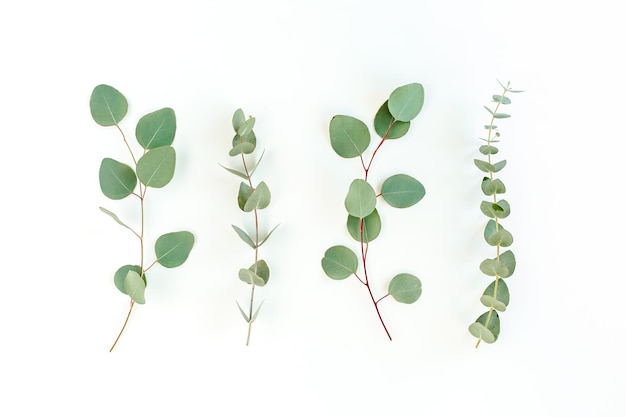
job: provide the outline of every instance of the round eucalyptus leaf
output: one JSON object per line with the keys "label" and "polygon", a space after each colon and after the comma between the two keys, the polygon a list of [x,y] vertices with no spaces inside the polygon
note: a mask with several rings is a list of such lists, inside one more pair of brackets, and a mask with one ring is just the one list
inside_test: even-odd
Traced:
{"label": "round eucalyptus leaf", "polygon": [[239,127],[236,131],[237,133],[240,137],[244,137],[249,134],[251,133],[255,123],[255,118],[251,117],[250,118],[244,121]]}
{"label": "round eucalyptus leaf", "polygon": [[91,114],[95,122],[102,126],[111,126],[116,125],[126,116],[128,105],[126,98],[116,89],[110,86],[102,84],[95,87],[90,98],[90,108]]}
{"label": "round eucalyptus leaf", "polygon": [[253,284],[259,286],[263,286],[265,285],[265,281],[259,276],[249,269],[245,269],[243,268],[239,270],[239,278],[240,280],[249,284]]}
{"label": "round eucalyptus leaf", "polygon": [[493,172],[498,172],[502,170],[506,165],[506,160],[502,160],[493,164],[494,170]]}
{"label": "round eucalyptus leaf", "polygon": [[391,94],[388,101],[388,107],[391,114],[397,120],[404,122],[408,122],[416,117],[420,112],[423,106],[424,100],[424,89],[422,85],[418,83],[412,83],[395,89]]}
{"label": "round eucalyptus leaf", "polygon": [[158,263],[165,267],[170,268],[176,267],[182,265],[187,259],[194,244],[194,235],[187,231],[180,231],[162,235],[155,241],[155,252]]}
{"label": "round eucalyptus leaf", "polygon": [[337,280],[342,280],[357,272],[358,264],[358,259],[355,253],[350,249],[344,246],[338,245],[332,247],[327,250],[321,262],[323,270],[329,278]]}
{"label": "round eucalyptus leaf", "polygon": [[492,145],[483,145],[479,147],[479,152],[484,155],[493,155],[498,153],[498,148]]}
{"label": "round eucalyptus leaf", "polygon": [[419,202],[425,196],[425,189],[419,181],[408,175],[402,174],[398,174],[390,177],[385,180],[382,186],[381,193],[384,200],[393,207],[400,208],[407,208]]}
{"label": "round eucalyptus leaf", "polygon": [[256,137],[254,131],[250,131],[242,136],[237,134],[233,137],[232,144],[232,148],[229,153],[230,156],[235,156],[241,154],[249,154],[253,152],[256,148]]}
{"label": "round eucalyptus leaf", "polygon": [[152,149],[164,146],[168,146],[172,144],[175,136],[176,128],[176,117],[173,109],[169,108],[164,108],[145,115],[138,121],[136,128],[136,138],[140,145],[145,149]]}
{"label": "round eucalyptus leaf", "polygon": [[176,154],[174,148],[167,146],[151,149],[141,157],[137,163],[137,175],[140,181],[146,186],[156,188],[162,188],[170,182],[174,175],[176,162]]}
{"label": "round eucalyptus leaf", "polygon": [[345,199],[345,206],[349,214],[358,218],[364,218],[374,211],[376,204],[376,193],[369,183],[361,179],[355,179],[351,184],[347,195]]}
{"label": "round eucalyptus leaf", "polygon": [[500,320],[497,311],[493,310],[491,313],[487,312],[483,314],[473,323],[469,327],[469,332],[475,337],[488,343],[494,343],[498,338],[500,331]]}
{"label": "round eucalyptus leaf", "polygon": [[329,129],[331,144],[332,147],[338,155],[344,158],[351,158],[359,156],[366,150],[370,142],[370,133],[367,127],[362,121],[350,116],[340,115],[336,115],[331,120]]}
{"label": "round eucalyptus leaf", "polygon": [[252,190],[249,185],[245,182],[241,181],[238,193],[238,205],[241,210],[245,210],[244,209],[248,200],[252,194]]}
{"label": "round eucalyptus leaf", "polygon": [[[501,279],[492,282],[485,290],[483,294],[480,299],[482,304],[487,307],[492,307],[496,310],[501,312],[505,311],[509,303],[510,297],[509,291],[507,285],[503,279]],[[495,287],[497,282],[497,288]]]}
{"label": "round eucalyptus leaf", "polygon": [[265,260],[259,260],[248,269],[260,278],[262,283],[255,282],[256,285],[263,286],[269,281],[270,273],[269,267]]}
{"label": "round eucalyptus leaf", "polygon": [[484,237],[487,243],[488,243],[492,246],[504,246],[502,247],[510,246],[513,242],[513,237],[511,233],[504,229],[504,228],[501,224],[497,223],[493,220],[489,220],[485,228],[484,233]]}
{"label": "round eucalyptus leaf", "polygon": [[242,124],[246,121],[244,113],[241,109],[237,109],[234,113],[233,115],[232,122],[233,129],[237,132]]}
{"label": "round eucalyptus leaf", "polygon": [[493,165],[485,161],[477,159],[474,159],[474,162],[477,167],[482,171],[487,173],[496,171]]}
{"label": "round eucalyptus leaf", "polygon": [[492,98],[494,102],[499,103],[506,105],[511,103],[511,100],[507,97],[500,95],[493,95]]}
{"label": "round eucalyptus leaf", "polygon": [[500,276],[500,277],[509,275],[509,271],[506,265],[502,263],[502,261],[498,259],[492,259],[488,258],[481,262],[480,266],[480,270],[485,274],[489,276]]}
{"label": "round eucalyptus leaf", "polygon": [[376,133],[382,138],[389,139],[396,139],[405,135],[408,131],[410,127],[410,122],[397,121],[390,113],[388,107],[388,101],[385,101],[376,114],[374,120],[374,125]]}
{"label": "round eucalyptus leaf", "polygon": [[129,295],[134,302],[138,304],[145,304],[145,292],[146,286],[144,280],[140,277],[139,273],[131,269],[128,270],[124,280],[124,285],[125,293]]}
{"label": "round eucalyptus leaf", "polygon": [[488,177],[484,177],[481,184],[481,188],[484,194],[488,196],[499,194],[503,194],[506,192],[506,188],[504,184],[500,179],[496,179],[492,180]]}
{"label": "round eucalyptus leaf", "polygon": [[133,193],[137,183],[137,178],[133,169],[129,166],[109,158],[104,158],[101,163],[99,174],[99,181],[101,189],[104,195],[109,198],[115,200],[123,199]]}
{"label": "round eucalyptus leaf", "polygon": [[368,243],[377,238],[381,230],[381,219],[378,212],[375,208],[374,211],[366,217],[362,219],[349,215],[348,214],[347,228],[352,238],[359,242],[361,241],[361,222],[363,222],[363,242]]}
{"label": "round eucalyptus leaf", "polygon": [[507,217],[510,213],[510,207],[509,203],[505,200],[501,200],[496,203],[491,202],[487,201],[482,201],[480,207],[481,211],[488,217],[495,219],[495,218],[502,219]]}
{"label": "round eucalyptus leaf", "polygon": [[505,278],[512,276],[515,270],[516,264],[516,260],[514,254],[510,249],[500,254],[500,261],[506,268],[507,272],[500,274],[500,277]]}
{"label": "round eucalyptus leaf", "polygon": [[265,182],[260,182],[251,194],[247,200],[242,211],[246,212],[250,212],[256,209],[262,209],[266,208],[270,204],[271,198],[271,194],[269,189]]}
{"label": "round eucalyptus leaf", "polygon": [[[117,270],[114,275],[114,283],[118,290],[125,294],[127,294],[124,284],[128,271],[132,270],[139,274],[141,273],[141,268],[137,265],[124,265]],[[142,276],[145,285],[147,286],[147,281],[145,273]]]}
{"label": "round eucalyptus leaf", "polygon": [[388,288],[388,293],[397,301],[402,303],[411,304],[418,300],[422,292],[422,288],[421,281],[415,276],[407,273],[403,273],[395,276],[391,281]]}

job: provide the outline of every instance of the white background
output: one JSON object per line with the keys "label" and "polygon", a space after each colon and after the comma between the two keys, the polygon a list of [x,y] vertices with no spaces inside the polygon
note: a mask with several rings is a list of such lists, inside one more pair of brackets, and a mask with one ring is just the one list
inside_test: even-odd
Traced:
{"label": "white background", "polygon": [[[90,415],[367,415],[480,416],[557,416],[624,415],[624,244],[624,112],[623,13],[619,2],[605,1],[330,1],[140,1],[74,2],[5,2],[0,15],[0,101],[2,156],[0,311],[0,415]],[[386,176],[400,172],[417,177],[427,189],[425,200],[404,211],[380,205],[384,233],[369,247],[375,293],[382,295],[391,276],[406,271],[422,278],[422,298],[412,306],[385,300],[380,307],[395,340],[388,342],[364,288],[354,278],[339,282],[326,278],[319,264],[325,250],[336,243],[357,247],[345,231],[343,199],[352,178],[362,177],[358,160],[342,160],[331,150],[327,130],[333,114],[350,114],[370,124],[377,109],[395,87],[415,81],[425,85],[426,104],[405,138],[384,145],[375,161],[370,178],[378,187]],[[102,157],[128,158],[118,132],[94,124],[87,107],[92,88],[104,82],[117,88],[130,100],[129,114],[121,125],[132,140],[139,116],[167,105],[177,111],[177,171],[169,186],[149,192],[147,204],[148,243],[165,232],[188,229],[197,239],[188,262],[178,269],[152,268],[145,306],[138,306],[114,354],[107,353],[126,315],[129,300],[114,287],[111,276],[120,265],[137,262],[137,239],[97,209],[103,205],[131,223],[138,221],[136,200],[109,201],[98,189],[98,168]],[[482,238],[480,174],[474,165],[491,95],[500,91],[496,78],[522,90],[507,110],[514,116],[501,123],[501,154],[509,163],[501,174],[513,212],[504,225],[515,235],[516,274],[508,281],[512,299],[507,311],[501,314],[502,332],[497,343],[476,348],[466,327],[485,310],[478,298],[489,281],[477,268],[481,260],[495,255]],[[239,107],[256,117],[255,133],[266,154],[255,178],[270,185],[273,203],[260,214],[263,230],[282,224],[261,250],[273,273],[269,284],[256,292],[265,303],[253,330],[251,347],[244,347],[246,327],[234,302],[246,303],[249,288],[237,279],[237,269],[251,264],[252,251],[233,234],[230,224],[250,227],[250,218],[235,205],[239,181],[217,165],[238,166],[229,156],[232,112]]]}

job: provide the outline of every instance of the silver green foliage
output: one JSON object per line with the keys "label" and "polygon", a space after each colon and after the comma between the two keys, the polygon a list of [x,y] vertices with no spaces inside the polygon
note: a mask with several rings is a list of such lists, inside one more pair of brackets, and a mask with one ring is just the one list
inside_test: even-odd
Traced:
{"label": "silver green foliage", "polygon": [[[254,186],[252,178],[263,157],[263,152],[254,164],[248,159],[246,159],[246,155],[252,155],[256,149],[257,139],[254,130],[255,118],[251,117],[246,118],[244,112],[238,108],[234,113],[232,119],[232,126],[235,132],[229,153],[230,157],[237,157],[241,159],[241,168],[233,168],[221,166],[227,171],[241,179],[237,196],[237,204],[240,210],[246,213],[252,213],[255,218],[255,230],[251,233],[236,225],[231,225],[237,236],[255,252],[254,258],[258,259],[259,249],[268,239],[278,226],[276,226],[268,233],[261,237],[259,226],[259,211],[268,207],[272,196],[268,186],[263,180]],[[261,259],[246,268],[240,268],[238,272],[238,279],[252,286],[248,314],[244,311],[237,301],[236,303],[243,318],[248,324],[248,335],[247,344],[249,344],[251,327],[252,323],[257,319],[263,300],[253,312],[255,287],[263,287],[269,282],[270,270],[266,261]]]}
{"label": "silver green foliage", "polygon": [[[357,118],[346,115],[337,115],[331,118],[329,126],[329,134],[331,147],[340,158],[359,158],[365,172],[365,178],[358,178],[351,181],[344,201],[344,205],[348,215],[346,225],[349,235],[361,245],[360,255],[363,266],[363,277],[358,277],[359,259],[354,250],[342,245],[331,246],[325,253],[321,261],[322,269],[328,277],[334,280],[343,280],[353,275],[371,291],[366,265],[367,245],[380,235],[382,228],[380,211],[377,207],[379,196],[390,206],[396,208],[408,208],[419,202],[425,196],[425,189],[419,181],[407,174],[396,174],[385,179],[378,192],[368,180],[372,161],[382,144],[389,140],[398,139],[406,135],[414,118],[421,112],[424,101],[424,90],[422,85],[416,82],[396,88],[378,109],[373,120],[374,130],[380,139],[378,145],[372,153],[369,164],[364,160],[364,153],[371,145],[371,134],[366,124]],[[411,274],[402,273],[395,276],[389,284],[387,294],[377,301],[371,298],[377,308],[378,301],[388,296],[401,303],[411,304],[421,296],[421,281]]]}
{"label": "silver green foliage", "polygon": [[510,204],[505,199],[498,199],[499,195],[506,193],[507,189],[504,183],[493,175],[501,171],[506,165],[506,159],[495,162],[491,158],[500,151],[493,145],[501,135],[494,123],[495,119],[505,119],[511,116],[507,113],[500,112],[500,107],[511,104],[511,99],[505,94],[521,92],[500,84],[503,89],[503,93],[491,96],[494,108],[484,107],[490,115],[490,123],[484,126],[488,133],[487,139],[480,138],[487,144],[479,146],[479,151],[486,159],[475,159],[474,164],[482,173],[486,174],[481,181],[481,190],[485,196],[490,197],[490,201],[482,201],[480,205],[481,212],[489,219],[485,226],[483,236],[487,244],[495,248],[496,254],[495,258],[487,258],[480,263],[480,270],[486,275],[495,279],[485,288],[480,299],[481,303],[490,310],[481,315],[468,328],[469,332],[478,339],[476,346],[482,341],[493,343],[498,339],[500,332],[500,318],[497,312],[504,312],[509,304],[510,298],[509,288],[504,279],[512,276],[515,270],[516,260],[512,251],[502,249],[512,245],[514,240],[513,235],[503,227],[501,220],[507,218],[511,212]]}
{"label": "silver green foliage", "polygon": [[[176,130],[176,116],[172,108],[163,108],[147,114],[140,118],[136,125],[135,134],[138,143],[143,151],[140,158],[136,160],[128,142],[125,143],[131,154],[132,165],[109,158],[104,158],[101,163],[99,173],[99,182],[102,193],[111,200],[121,200],[133,195],[145,202],[147,188],[161,188],[168,184],[174,176],[176,161],[176,154],[172,145]],[[102,126],[117,126],[121,132],[120,124],[127,113],[128,103],[123,94],[113,87],[103,84],[95,87],[90,98],[90,111],[95,122]],[[166,234],[157,239],[155,247],[156,257],[155,263],[171,268],[182,265],[188,258],[194,243],[194,236],[189,232],[183,231]],[[147,269],[145,265],[124,265],[114,273],[114,283],[120,292],[129,296],[135,303],[145,304],[146,274]],[[128,229],[143,240],[143,233],[138,233],[115,213],[100,206],[100,210],[124,228]]]}

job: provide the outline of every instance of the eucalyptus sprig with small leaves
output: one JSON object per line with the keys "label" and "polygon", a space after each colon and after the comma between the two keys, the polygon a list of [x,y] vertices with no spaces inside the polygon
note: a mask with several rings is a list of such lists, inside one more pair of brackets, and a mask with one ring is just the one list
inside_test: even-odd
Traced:
{"label": "eucalyptus sprig with small leaves", "polygon": [[128,103],[124,95],[109,85],[99,85],[94,88],[90,98],[91,115],[96,123],[104,127],[115,126],[129,152],[131,163],[127,164],[110,158],[104,158],[101,163],[99,173],[99,181],[101,190],[106,197],[113,200],[121,200],[132,196],[138,204],[137,208],[140,216],[139,227],[131,227],[110,210],[100,207],[101,211],[108,215],[117,223],[130,231],[138,239],[138,263],[125,265],[119,268],[113,275],[114,285],[124,294],[130,297],[130,307],[122,328],[109,351],[114,349],[127,325],[135,304],[144,304],[147,282],[147,272],[157,263],[167,268],[178,267],[186,261],[194,244],[194,235],[186,230],[163,234],[156,240],[154,248],[155,258],[151,263],[146,260],[145,222],[146,200],[149,189],[164,188],[172,179],[175,171],[176,153],[172,145],[176,130],[176,119],[174,111],[170,108],[163,108],[147,114],[140,118],[136,125],[135,136],[142,150],[138,153],[134,152],[120,124],[128,112]]}
{"label": "eucalyptus sprig with small leaves", "polygon": [[370,145],[370,132],[366,124],[354,117],[338,114],[331,119],[329,130],[331,145],[334,151],[342,158],[359,158],[365,177],[355,179],[351,182],[344,203],[347,213],[347,232],[358,244],[362,270],[359,271],[359,258],[353,250],[343,245],[332,246],[326,252],[321,262],[323,270],[330,279],[343,280],[353,275],[366,288],[388,338],[392,338],[379,309],[379,302],[390,296],[400,303],[411,304],[418,300],[422,292],[421,281],[414,275],[407,273],[396,274],[389,282],[386,293],[380,297],[375,297],[372,288],[372,280],[368,270],[368,256],[370,243],[378,237],[381,231],[382,222],[377,207],[377,201],[380,196],[389,206],[397,208],[408,208],[419,202],[425,196],[425,189],[419,181],[406,174],[398,174],[390,176],[383,181],[379,191],[375,191],[370,176],[373,160],[384,143],[403,137],[409,130],[411,121],[421,112],[424,101],[424,89],[420,83],[413,83],[395,89],[379,109],[374,118],[374,129],[380,139],[367,162],[364,153]]}
{"label": "eucalyptus sprig with small leaves", "polygon": [[480,299],[481,303],[490,309],[481,315],[469,327],[469,332],[477,339],[476,348],[483,340],[487,343],[493,343],[498,339],[500,331],[500,320],[498,312],[504,312],[509,304],[510,296],[508,287],[504,279],[512,276],[515,270],[516,264],[515,256],[511,250],[503,250],[513,244],[513,235],[503,227],[501,220],[509,216],[511,209],[510,204],[504,199],[498,198],[507,191],[504,184],[500,179],[495,178],[495,174],[501,171],[506,165],[506,160],[493,161],[494,156],[500,151],[494,144],[498,142],[501,135],[494,123],[498,120],[509,118],[510,114],[501,112],[501,106],[510,105],[511,101],[506,93],[517,93],[522,91],[510,89],[510,82],[505,86],[500,83],[503,90],[501,94],[492,96],[492,101],[495,105],[494,109],[484,106],[490,115],[490,122],[483,127],[487,130],[487,138],[479,138],[486,143],[480,146],[479,151],[487,159],[475,159],[474,163],[479,170],[486,174],[482,179],[481,188],[484,195],[491,199],[481,202],[480,208],[483,214],[489,218],[484,230],[484,238],[489,245],[495,248],[495,257],[485,259],[480,265],[480,269],[485,275],[495,278],[484,291]]}
{"label": "eucalyptus sprig with small leaves", "polygon": [[259,249],[268,239],[278,225],[262,238],[260,232],[259,211],[268,207],[271,200],[271,193],[266,183],[262,181],[255,186],[252,180],[252,176],[258,167],[263,157],[264,151],[254,164],[245,157],[254,153],[257,140],[254,131],[255,118],[251,117],[246,119],[243,111],[239,109],[234,112],[232,123],[235,133],[232,143],[232,149],[228,152],[231,157],[241,158],[241,169],[235,169],[222,166],[225,170],[245,180],[240,183],[237,200],[239,208],[244,212],[253,214],[255,227],[252,236],[238,226],[231,225],[240,239],[254,250],[254,261],[251,266],[239,270],[238,275],[240,280],[250,285],[250,297],[247,314],[237,301],[238,308],[248,325],[246,347],[250,342],[252,326],[258,315],[263,302],[255,308],[255,288],[267,285],[270,275],[270,270],[266,261],[260,258]]}

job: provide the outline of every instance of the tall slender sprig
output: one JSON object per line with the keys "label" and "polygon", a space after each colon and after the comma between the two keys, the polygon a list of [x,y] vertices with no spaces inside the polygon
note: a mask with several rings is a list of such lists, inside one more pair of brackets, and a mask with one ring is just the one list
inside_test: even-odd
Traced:
{"label": "tall slender sprig", "polygon": [[101,190],[105,196],[113,200],[120,200],[130,196],[137,198],[139,203],[140,225],[138,229],[128,226],[113,212],[101,207],[101,211],[108,215],[119,224],[130,231],[139,241],[139,264],[129,264],[121,267],[114,273],[114,284],[124,294],[130,296],[130,307],[122,327],[110,350],[115,348],[128,323],[135,304],[145,304],[146,274],[156,263],[168,268],[180,266],[186,261],[194,243],[194,235],[187,231],[168,233],[160,236],[155,243],[155,260],[148,264],[145,255],[145,219],[146,199],[149,188],[162,188],[170,182],[174,175],[176,160],[175,150],[171,145],[174,139],[176,128],[175,112],[170,108],[164,108],[145,115],[138,122],[136,128],[136,138],[142,149],[141,156],[137,158],[120,125],[127,112],[128,103],[125,97],[116,89],[107,85],[98,85],[93,90],[90,100],[90,108],[92,116],[96,123],[102,126],[115,126],[119,132],[132,161],[132,166],[122,163],[110,158],[103,158],[99,172],[99,181]]}
{"label": "tall slender sprig", "polygon": [[481,303],[490,309],[479,317],[469,327],[470,333],[478,339],[476,346],[477,348],[482,340],[490,344],[497,340],[500,332],[500,320],[498,312],[504,312],[509,303],[510,297],[509,290],[504,278],[510,277],[514,272],[516,264],[515,256],[511,250],[502,251],[513,244],[513,235],[502,226],[501,220],[509,216],[511,209],[509,203],[503,199],[499,199],[499,195],[506,193],[505,184],[499,179],[495,178],[494,174],[501,171],[506,165],[506,160],[492,162],[492,156],[497,154],[499,150],[493,144],[500,141],[496,139],[501,136],[495,123],[496,119],[505,119],[511,116],[506,113],[500,112],[500,107],[511,103],[510,97],[506,97],[506,93],[517,93],[522,91],[510,89],[510,82],[505,86],[500,83],[503,90],[501,94],[492,96],[492,101],[496,106],[492,109],[485,106],[490,115],[490,123],[484,126],[487,131],[487,139],[479,138],[487,143],[479,147],[479,152],[486,157],[486,160],[477,159],[473,160],[477,168],[488,175],[483,177],[481,188],[484,195],[492,198],[481,202],[480,206],[481,212],[490,219],[485,226],[484,237],[487,243],[495,248],[495,257],[486,259],[480,264],[480,269],[485,275],[494,277],[494,281],[485,289],[480,299]]}
{"label": "tall slender sprig", "polygon": [[268,207],[271,199],[271,193],[266,183],[262,181],[255,186],[252,180],[252,176],[262,160],[263,152],[256,163],[252,164],[246,160],[246,155],[252,154],[256,148],[256,137],[253,129],[256,119],[250,116],[247,120],[242,110],[238,108],[233,115],[232,124],[235,131],[235,135],[232,141],[232,148],[229,152],[230,157],[241,157],[241,170],[224,167],[228,171],[245,180],[240,183],[238,195],[238,206],[242,211],[253,213],[255,227],[252,237],[240,227],[231,225],[239,237],[254,250],[254,263],[248,268],[240,268],[238,275],[240,280],[250,285],[250,299],[248,305],[248,313],[236,302],[239,309],[244,319],[248,324],[246,346],[249,345],[253,323],[256,319],[263,302],[261,302],[255,310],[254,305],[256,286],[262,287],[266,285],[269,279],[270,271],[266,261],[260,258],[259,251],[260,246],[264,244],[278,226],[274,227],[266,236],[261,239],[259,225],[259,210]]}
{"label": "tall slender sprig", "polygon": [[375,191],[369,180],[372,166],[375,157],[383,145],[390,140],[400,138],[408,132],[411,122],[422,110],[424,99],[424,90],[422,84],[412,83],[395,89],[379,109],[374,119],[374,129],[381,139],[368,160],[363,155],[370,144],[370,132],[365,123],[351,116],[337,115],[332,118],[329,129],[331,146],[341,158],[359,158],[363,171],[364,179],[353,179],[344,202],[348,214],[347,227],[350,236],[358,242],[362,271],[358,273],[359,267],[359,259],[353,250],[343,245],[332,246],[326,251],[321,263],[324,271],[331,279],[342,280],[352,275],[366,288],[375,310],[388,338],[393,340],[380,312],[379,303],[389,296],[402,303],[411,304],[419,298],[422,291],[421,282],[416,276],[406,273],[397,274],[390,280],[386,294],[378,298],[374,296],[371,277],[368,270],[368,256],[370,243],[378,236],[381,230],[381,218],[376,207],[378,197],[382,197],[391,207],[406,208],[418,203],[425,196],[425,189],[419,181],[406,174],[397,174],[385,179],[379,192]]}

